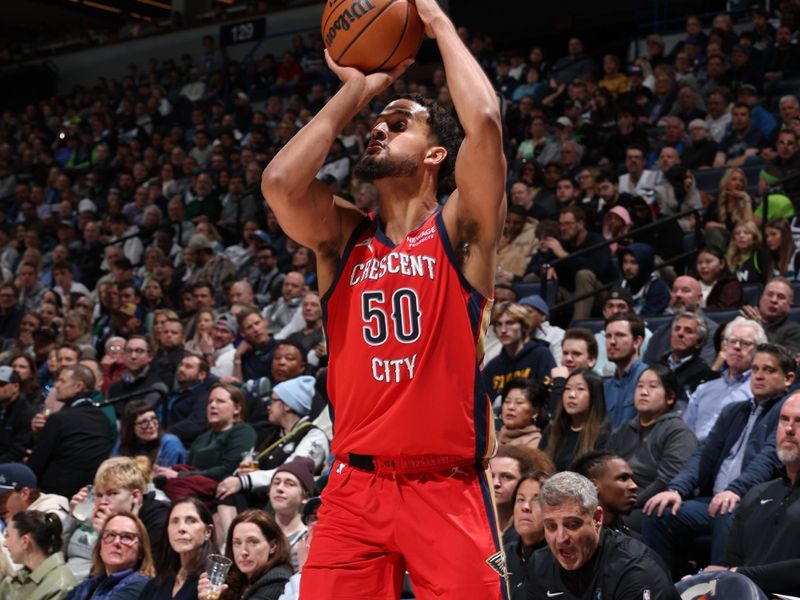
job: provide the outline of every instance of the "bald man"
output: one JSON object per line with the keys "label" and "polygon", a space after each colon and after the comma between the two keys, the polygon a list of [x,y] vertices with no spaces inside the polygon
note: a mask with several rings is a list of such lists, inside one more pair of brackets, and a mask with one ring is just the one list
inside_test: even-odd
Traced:
{"label": "bald man", "polygon": [[[676,314],[685,311],[692,312],[705,317],[708,327],[708,334],[700,356],[709,365],[713,364],[716,358],[716,351],[714,347],[714,339],[718,324],[707,317],[701,309],[702,294],[699,282],[691,276],[681,276],[676,278],[671,289],[669,313]],[[664,356],[672,351],[670,344],[672,323],[667,323],[659,328],[654,332],[643,359],[647,364],[652,365],[658,363]]]}

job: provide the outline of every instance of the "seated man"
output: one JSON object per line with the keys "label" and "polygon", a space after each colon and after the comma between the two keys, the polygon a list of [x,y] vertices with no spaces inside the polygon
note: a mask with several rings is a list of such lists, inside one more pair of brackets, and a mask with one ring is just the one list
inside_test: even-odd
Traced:
{"label": "seated man", "polygon": [[707,323],[706,319],[695,313],[686,311],[677,314],[673,321],[670,342],[670,350],[659,362],[669,368],[675,374],[680,391],[679,402],[684,403],[688,402],[690,394],[702,383],[709,380],[716,379],[717,375],[711,371],[708,364],[703,360],[700,354],[708,334]]}
{"label": "seated man", "polygon": [[797,541],[800,536],[800,488],[797,484],[800,473],[800,394],[796,393],[786,399],[781,409],[776,435],[777,456],[783,466],[779,477],[752,488],[743,498],[734,516],[731,531],[718,564],[707,567],[706,571],[726,570],[733,571],[748,577],[770,596],[780,593],[797,594],[800,590],[800,557],[797,550]]}
{"label": "seated man", "polygon": [[743,306],[740,312],[743,316],[762,324],[768,341],[785,346],[795,356],[800,354],[800,324],[788,319],[790,309],[793,304],[794,294],[791,283],[783,277],[777,277],[770,280],[765,287],[760,298],[758,307],[748,306]]}
{"label": "seated man", "polygon": [[637,485],[634,479],[632,469],[626,460],[605,450],[596,450],[577,457],[570,466],[569,470],[577,473],[592,481],[597,489],[598,499],[603,511],[603,526],[608,529],[632,535],[630,528],[624,523],[623,518],[631,512],[637,502]]}
{"label": "seated man", "polygon": [[767,341],[762,328],[756,322],[738,316],[726,325],[722,341],[722,348],[725,353],[726,366],[721,372],[719,378],[708,381],[700,385],[689,397],[688,405],[683,414],[684,420],[694,432],[700,442],[706,438],[724,407],[734,402],[748,400],[751,392],[751,366],[756,346]]}
{"label": "seated man", "polygon": [[[697,279],[689,276],[678,276],[673,283],[670,296],[670,304],[666,314],[675,314],[686,311],[693,312],[702,316],[707,320],[708,334],[701,352],[701,356],[710,366],[715,361],[717,354],[714,344],[714,335],[718,327],[717,323],[707,318],[701,309],[702,295],[700,284]],[[667,323],[655,330],[652,341],[643,352],[644,360],[649,364],[656,364],[670,349],[670,337],[673,324]]]}
{"label": "seated man", "polygon": [[640,375],[648,366],[639,359],[639,352],[644,336],[644,322],[633,313],[616,313],[605,321],[606,349],[609,360],[616,366],[614,374],[604,381],[605,404],[608,419],[613,431],[619,428],[636,415],[633,394]]}
{"label": "seated man", "polygon": [[[634,313],[634,301],[629,291],[624,288],[616,287],[611,289],[605,297],[602,306],[602,316],[605,321],[613,315],[619,313]],[[609,361],[606,349],[606,339],[604,329],[594,334],[597,345],[597,359],[592,368],[599,375],[606,377],[612,376],[616,369],[615,364]],[[645,327],[644,339],[638,354],[642,356],[649,350],[653,334],[649,328]]]}
{"label": "seated man", "polygon": [[674,543],[679,540],[691,540],[700,535],[712,535],[711,562],[717,563],[730,531],[732,513],[738,502],[751,488],[772,478],[780,467],[775,448],[775,432],[784,396],[794,381],[796,365],[792,356],[782,347],[767,343],[758,345],[753,359],[751,385],[752,399],[728,405],[722,411],[707,438],[696,450],[682,470],[668,485],[669,489],[654,496],[645,505],[642,533],[646,543],[657,552],[668,566],[672,565]]}
{"label": "seated man", "polygon": [[553,476],[542,485],[539,500],[542,512],[548,548],[535,551],[528,567],[528,599],[557,598],[565,600],[581,598],[677,600],[679,596],[659,561],[647,547],[637,540],[603,526],[603,509],[599,504],[596,487],[586,477],[572,472],[563,472]]}

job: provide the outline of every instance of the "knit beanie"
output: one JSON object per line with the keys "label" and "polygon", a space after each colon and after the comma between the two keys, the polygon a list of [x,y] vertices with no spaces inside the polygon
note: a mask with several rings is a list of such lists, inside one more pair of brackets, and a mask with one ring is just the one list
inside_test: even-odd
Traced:
{"label": "knit beanie", "polygon": [[273,393],[292,410],[296,413],[302,416],[308,415],[310,411],[313,397],[315,392],[315,381],[314,377],[308,376],[301,376],[285,381],[274,386]]}
{"label": "knit beanie", "polygon": [[315,464],[313,460],[306,457],[298,456],[289,462],[285,463],[276,469],[273,477],[281,472],[289,472],[297,478],[309,497],[314,495],[315,482],[314,477]]}

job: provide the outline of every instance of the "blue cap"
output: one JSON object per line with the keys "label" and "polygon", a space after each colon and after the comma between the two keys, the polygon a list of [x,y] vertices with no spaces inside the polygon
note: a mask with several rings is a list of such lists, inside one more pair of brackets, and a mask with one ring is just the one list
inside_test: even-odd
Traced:
{"label": "blue cap", "polygon": [[293,411],[301,416],[305,416],[310,413],[312,401],[315,391],[315,378],[310,376],[300,376],[277,384],[273,389],[273,393]]}
{"label": "blue cap", "polygon": [[33,471],[28,467],[21,463],[2,463],[0,466],[0,491],[10,491],[19,490],[26,487],[34,489],[37,485],[37,478]]}
{"label": "blue cap", "polygon": [[545,317],[549,317],[549,308],[545,300],[539,295],[532,295],[524,298],[519,301],[519,304],[522,305],[530,306],[545,315]]}

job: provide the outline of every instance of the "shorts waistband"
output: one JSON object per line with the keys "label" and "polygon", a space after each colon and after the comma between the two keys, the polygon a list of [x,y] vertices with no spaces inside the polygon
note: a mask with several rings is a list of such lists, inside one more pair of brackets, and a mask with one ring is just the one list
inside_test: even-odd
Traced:
{"label": "shorts waistband", "polygon": [[382,473],[416,473],[443,470],[458,467],[475,466],[479,462],[472,458],[466,458],[458,456],[436,455],[396,456],[398,457],[354,454],[349,452],[346,462],[352,467],[369,472]]}

